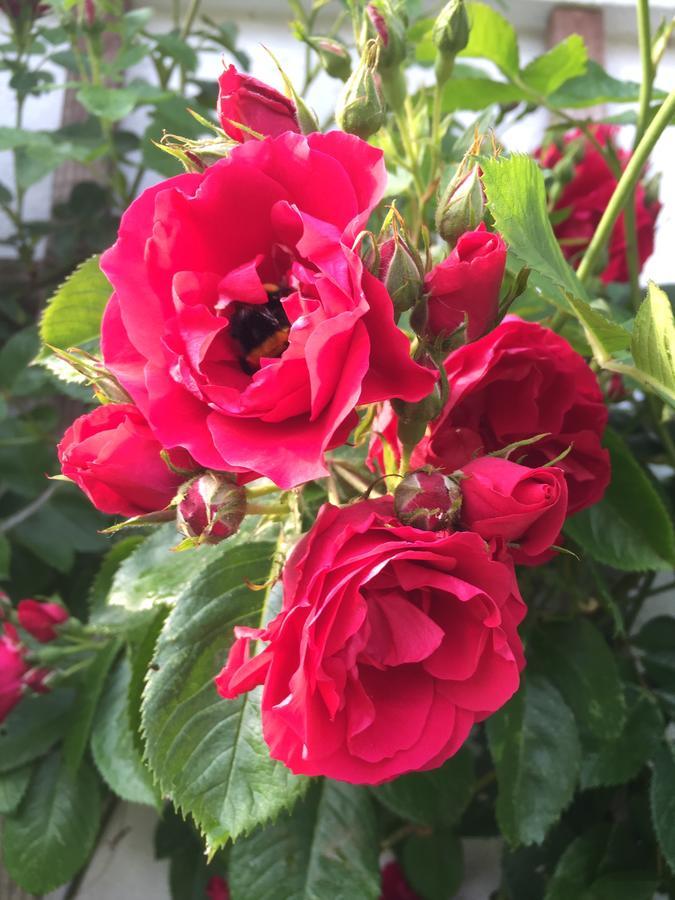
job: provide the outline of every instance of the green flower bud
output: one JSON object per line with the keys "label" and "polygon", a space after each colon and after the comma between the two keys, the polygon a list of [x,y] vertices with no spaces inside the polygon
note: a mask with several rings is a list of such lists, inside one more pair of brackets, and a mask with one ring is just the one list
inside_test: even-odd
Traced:
{"label": "green flower bud", "polygon": [[350,54],[346,44],[336,38],[319,36],[311,38],[311,44],[318,54],[323,68],[331,77],[346,81],[349,77],[352,66]]}
{"label": "green flower bud", "polygon": [[463,0],[450,0],[441,11],[433,25],[432,38],[437,50],[436,67],[436,75],[439,84],[444,84],[451,75],[456,55],[468,45],[470,25]]}
{"label": "green flower bud", "polygon": [[424,283],[424,275],[422,263],[417,251],[400,232],[397,227],[391,236],[379,246],[380,257],[378,277],[385,285],[393,302],[395,317],[397,321],[401,314],[415,305],[421,296]]}
{"label": "green flower bud", "polygon": [[452,248],[461,235],[478,227],[483,218],[485,210],[485,199],[478,166],[474,165],[467,171],[462,165],[448,184],[437,207],[435,219],[437,231]]}
{"label": "green flower bud", "polygon": [[340,128],[365,140],[378,131],[385,121],[385,110],[376,72],[379,56],[378,41],[369,40],[357,67],[352,73],[344,87],[336,108],[336,120]]}

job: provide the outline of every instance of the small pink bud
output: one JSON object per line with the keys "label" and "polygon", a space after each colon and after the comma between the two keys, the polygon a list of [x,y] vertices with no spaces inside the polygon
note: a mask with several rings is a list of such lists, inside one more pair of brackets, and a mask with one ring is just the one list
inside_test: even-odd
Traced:
{"label": "small pink bud", "polygon": [[177,510],[177,529],[183,534],[199,543],[215,544],[230,537],[238,531],[246,511],[246,491],[229,477],[218,473],[207,472],[188,482],[180,492]]}
{"label": "small pink bud", "polygon": [[437,470],[431,469],[421,469],[406,475],[394,491],[394,506],[395,514],[402,523],[427,531],[450,530],[459,513],[461,505],[461,490],[457,483]]}
{"label": "small pink bud", "polygon": [[19,625],[39,642],[46,643],[54,640],[57,636],[56,626],[66,621],[69,617],[68,611],[56,603],[45,603],[32,599],[22,599],[18,605],[17,612]]}

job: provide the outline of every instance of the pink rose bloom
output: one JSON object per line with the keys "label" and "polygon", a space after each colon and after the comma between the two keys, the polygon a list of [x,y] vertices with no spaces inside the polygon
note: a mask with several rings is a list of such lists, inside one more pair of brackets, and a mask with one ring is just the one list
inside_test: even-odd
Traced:
{"label": "pink rose bloom", "polygon": [[16,631],[12,625],[5,623],[0,638],[0,723],[4,720],[11,711],[19,702],[23,693],[25,675],[28,669],[24,659],[25,649],[18,639]]}
{"label": "pink rose bloom", "polygon": [[484,334],[495,323],[499,305],[499,296],[506,263],[506,245],[499,234],[488,232],[482,222],[477,229],[463,234],[448,257],[432,269],[426,277],[425,286],[428,293],[428,310],[427,333],[432,336],[450,334],[467,320],[466,340],[472,341]]}
{"label": "pink rose bloom", "polygon": [[276,138],[247,142],[200,174],[182,174],[145,191],[123,215],[117,242],[102,258],[102,267],[115,289],[104,316],[101,341],[105,362],[133,398],[164,447],[185,447],[199,464],[209,469],[260,473],[286,489],[327,474],[323,452],[344,442],[356,421],[355,407],[395,396],[415,402],[430,393],[436,376],[410,359],[408,338],[395,327],[391,300],[384,286],[367,271],[351,246],[383,192],[385,175],[382,153],[356,137],[339,132],[303,136],[287,132]]}
{"label": "pink rose bloom", "polygon": [[288,131],[296,133],[300,132],[295,103],[270,86],[249,75],[239,72],[231,64],[220,76],[217,110],[221,127],[234,141],[243,142],[257,139],[235,126],[234,122],[241,124],[262,135],[274,137]]}
{"label": "pink rose bloom", "polygon": [[[160,455],[163,448],[154,436],[140,411],[131,404],[106,404],[78,418],[66,431],[58,447],[58,454],[63,473],[80,487],[96,507],[103,512],[130,517],[160,510],[169,504],[186,476],[178,474],[169,468]],[[184,452],[173,452],[172,458],[178,466],[189,466],[192,462]]]}
{"label": "pink rose bloom", "polygon": [[557,467],[530,468],[502,458],[484,456],[463,465],[461,520],[464,527],[489,541],[495,540],[505,545],[518,545],[506,547],[516,563],[534,565],[549,559],[551,546],[558,543],[567,512],[568,491],[563,470]]}
{"label": "pink rose bloom", "polygon": [[[461,747],[473,725],[501,707],[517,690],[524,661],[517,626],[526,613],[511,564],[493,559],[485,542],[475,533],[422,531],[396,521],[390,496],[341,508],[324,505],[312,530],[299,541],[283,571],[283,609],[266,629],[237,628],[226,666],[215,681],[220,695],[230,698],[263,683],[262,708],[263,733],[272,757],[282,761],[296,774],[321,775],[353,783],[380,783],[407,772],[438,767]],[[251,659],[251,640],[268,641],[266,649]]]}
{"label": "pink rose bloom", "polygon": [[24,599],[19,602],[17,610],[19,623],[21,627],[35,638],[39,642],[44,643],[54,640],[57,636],[56,626],[70,618],[67,610],[58,604],[42,602],[32,599]]}

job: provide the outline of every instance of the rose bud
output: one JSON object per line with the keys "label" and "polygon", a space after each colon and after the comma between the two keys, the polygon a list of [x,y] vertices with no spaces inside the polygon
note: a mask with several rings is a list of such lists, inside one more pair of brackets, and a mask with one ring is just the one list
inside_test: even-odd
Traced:
{"label": "rose bud", "polygon": [[227,476],[213,472],[206,472],[189,482],[182,491],[177,507],[177,529],[188,538],[194,539],[198,543],[216,544],[237,532],[245,515],[246,509],[246,490]]}
{"label": "rose bud", "polygon": [[56,626],[66,621],[69,617],[68,611],[56,603],[45,603],[32,599],[22,599],[18,605],[18,621],[20,626],[39,642],[44,643],[54,640],[57,636]]}
{"label": "rose bud", "polygon": [[357,67],[348,79],[338,100],[335,114],[337,123],[342,130],[365,140],[378,131],[385,121],[385,109],[376,71],[379,57],[379,49],[376,41],[369,40]]}
{"label": "rose bud", "polygon": [[296,22],[295,31],[296,36],[314,49],[318,56],[322,67],[330,77],[345,81],[350,77],[352,66],[351,57],[347,45],[342,41],[334,37],[309,35],[300,24]]}
{"label": "rose bud", "polygon": [[[163,448],[154,436],[140,411],[132,404],[111,404],[97,408],[77,419],[66,431],[57,449],[63,473],[81,488],[97,509],[105,513],[132,517],[160,510],[169,505],[186,476],[169,468],[161,455]],[[194,463],[184,450],[171,450],[171,461],[179,468],[194,468]]]}
{"label": "rose bud", "polygon": [[461,517],[463,526],[489,541],[496,539],[506,544],[515,562],[526,565],[536,565],[547,560],[550,547],[558,542],[568,509],[568,492],[564,472],[556,466],[532,468],[515,463],[503,458],[483,455],[462,467],[461,491],[463,499]]}
{"label": "rose bud", "polygon": [[396,860],[390,860],[383,867],[381,871],[381,894],[379,900],[422,900],[419,896],[410,886],[401,867]]}
{"label": "rose bud", "polygon": [[224,878],[220,876],[212,876],[207,883],[205,890],[206,897],[210,900],[230,900],[230,893],[228,885]]}
{"label": "rose bud", "polygon": [[428,295],[426,333],[428,337],[448,336],[467,320],[467,341],[472,341],[482,336],[494,323],[498,312],[500,288],[506,265],[506,247],[500,235],[488,232],[482,222],[477,229],[462,235],[450,255],[426,276],[425,285]]}
{"label": "rose bud", "polygon": [[226,133],[234,140],[240,142],[251,140],[254,136],[238,128],[238,123],[264,136],[276,136],[284,132],[301,132],[296,109],[294,102],[270,86],[248,75],[239,72],[231,64],[220,76],[217,110],[221,126]]}
{"label": "rose bud", "polygon": [[418,252],[408,241],[398,228],[394,228],[392,236],[379,246],[380,256],[378,277],[384,284],[392,300],[396,319],[404,312],[414,306],[420,298],[424,283],[423,266]]}
{"label": "rose bud", "polygon": [[468,45],[470,27],[468,17],[463,0],[450,0],[441,11],[435,21],[432,32],[432,38],[437,50],[436,65],[436,75],[439,85],[444,84],[449,78],[452,72],[456,55]]}
{"label": "rose bud", "polygon": [[5,623],[0,640],[0,722],[2,722],[21,699],[24,688],[24,678],[27,668],[24,658],[25,649],[19,640],[16,631],[13,626]]}
{"label": "rose bud", "polygon": [[462,494],[459,486],[456,482],[439,471],[431,468],[408,473],[401,481],[394,492],[394,511],[398,519],[404,524],[426,531],[450,530],[457,519],[462,502]]}
{"label": "rose bud", "polygon": [[438,205],[435,218],[437,230],[441,236],[452,248],[464,233],[476,229],[482,223],[485,209],[485,199],[478,165],[474,165],[467,171],[463,166],[449,183]]}
{"label": "rose bud", "polygon": [[378,72],[381,78],[383,96],[393,110],[401,110],[407,93],[405,78],[400,65],[405,61],[407,46],[405,36],[406,22],[397,10],[393,9],[389,0],[378,0],[367,5],[366,12],[371,28],[371,32],[378,38],[380,43],[378,63]]}

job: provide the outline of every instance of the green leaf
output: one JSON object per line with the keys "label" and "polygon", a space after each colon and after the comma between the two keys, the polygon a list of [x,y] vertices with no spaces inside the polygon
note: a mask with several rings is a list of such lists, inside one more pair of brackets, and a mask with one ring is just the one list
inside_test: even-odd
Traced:
{"label": "green leaf", "polygon": [[60,755],[55,753],[45,758],[36,771],[24,799],[16,813],[6,819],[3,836],[4,864],[12,879],[27,891],[40,894],[48,892],[71,879],[86,861],[94,846],[100,819],[100,794],[96,776],[88,764],[82,766],[75,779],[61,763]]}
{"label": "green leaf", "polygon": [[[99,256],[94,256],[79,265],[51,297],[41,319],[40,328],[40,337],[42,342],[62,350],[83,346],[98,341],[102,316],[111,291],[110,284],[99,268]],[[41,359],[52,355],[49,349],[45,347]]]}
{"label": "green leaf", "polygon": [[411,773],[371,789],[376,799],[398,816],[423,826],[452,825],[458,821],[473,796],[475,779],[472,753],[467,748],[463,748],[440,767],[431,771]]}
{"label": "green leaf", "polygon": [[129,719],[128,698],[131,675],[131,668],[128,658],[124,656],[110,674],[97,714],[92,732],[91,745],[94,761],[100,773],[110,788],[119,796],[128,802],[146,804],[157,807],[159,802],[150,773],[143,763],[135,743]]}
{"label": "green leaf", "polygon": [[579,897],[586,886],[592,881],[605,853],[609,834],[609,826],[600,825],[574,839],[565,850],[558,862],[545,895],[545,900],[568,900]]}
{"label": "green leaf", "polygon": [[675,619],[668,615],[656,616],[645,623],[637,635],[632,638],[632,644],[642,652],[642,664],[649,680],[666,689],[671,690],[675,689]]}
{"label": "green leaf", "polygon": [[0,772],[9,772],[24,764],[32,761],[47,752],[62,736],[67,725],[67,713],[73,701],[73,691],[65,689],[58,689],[43,695],[26,695],[0,726]]}
{"label": "green leaf", "polygon": [[622,731],[626,713],[621,682],[615,659],[603,636],[591,622],[579,617],[572,623],[553,623],[539,628],[534,634],[530,651],[530,663],[533,671],[543,672],[560,692],[567,705],[573,710],[579,729],[602,739],[614,738]]}
{"label": "green leaf", "polygon": [[272,542],[252,542],[245,535],[239,543],[226,541],[227,551],[203,566],[203,572],[186,586],[161,632],[147,682],[142,711],[142,722],[147,744],[147,758],[163,794],[170,797],[177,808],[192,815],[212,851],[289,807],[308,785],[306,779],[296,778],[280,763],[272,760],[262,736],[260,713],[260,688],[230,702],[218,696],[213,680],[225,661],[235,625],[259,625],[265,616],[266,592],[249,590],[245,581],[264,582],[270,577],[276,544]]}
{"label": "green leaf", "polygon": [[469,18],[470,26],[469,42],[459,56],[484,58],[493,61],[506,76],[517,76],[519,68],[519,54],[517,36],[514,27],[500,13],[483,3],[470,3],[466,6]]}
{"label": "green leaf", "polygon": [[525,67],[520,76],[527,85],[538,93],[547,97],[569,80],[585,73],[588,57],[583,38],[577,34],[573,34],[544,54],[536,58]]}
{"label": "green leaf", "polygon": [[0,388],[10,391],[21,373],[30,362],[39,348],[39,342],[34,326],[30,326],[15,332],[5,343],[0,350]]}
{"label": "green leaf", "polygon": [[518,86],[505,82],[495,81],[486,77],[453,77],[445,85],[442,92],[442,110],[444,114],[460,110],[481,110],[493,104],[510,104],[520,102],[525,99],[525,94]]}
{"label": "green leaf", "polygon": [[550,827],[572,799],[580,764],[580,747],[574,717],[558,691],[541,676],[527,676],[515,697],[487,721],[487,733],[497,775],[498,787],[496,814],[501,831],[511,845],[541,843]]}
{"label": "green leaf", "polygon": [[93,115],[111,121],[117,121],[129,115],[138,103],[138,96],[134,88],[115,88],[92,84],[80,88],[77,93],[77,100]]}
{"label": "green leaf", "polygon": [[601,741],[588,738],[584,740],[580,782],[583,789],[623,784],[635,777],[647,762],[658,745],[663,735],[664,723],[659,707],[650,693],[636,687],[628,686],[626,695],[627,703],[627,716],[621,733],[614,739]]}
{"label": "green leaf", "polygon": [[187,70],[192,71],[197,68],[197,55],[194,49],[176,33],[169,33],[162,35],[154,35],[154,41],[164,55],[174,60]]}
{"label": "green leaf", "polygon": [[91,621],[97,622],[98,614],[105,611],[107,598],[112,586],[114,576],[122,561],[134,551],[144,540],[143,534],[134,534],[118,540],[108,551],[104,556],[100,568],[95,577],[90,589],[88,601]]}
{"label": "green leaf", "polygon": [[4,535],[0,535],[0,580],[8,580],[10,575],[11,553],[11,546],[8,538]]}
{"label": "green leaf", "polygon": [[328,780],[323,780],[312,787],[307,797],[296,806],[291,816],[282,816],[272,825],[236,842],[231,850],[228,879],[233,900],[332,900],[377,900],[380,894],[379,853],[377,825],[369,795],[365,788]]}
{"label": "green leaf", "polygon": [[575,540],[582,552],[607,565],[625,571],[670,570],[675,564],[675,534],[668,512],[651,482],[622,439],[608,428],[605,434],[605,443],[610,452],[613,479],[602,500],[597,504],[571,517],[565,527],[566,532]]}
{"label": "green leaf", "polygon": [[446,829],[439,829],[428,835],[414,835],[407,839],[402,849],[402,862],[406,877],[411,887],[427,900],[447,900],[455,895],[462,883],[464,871],[461,840],[452,832]]}
{"label": "green leaf", "polygon": [[582,108],[610,103],[636,102],[639,98],[640,88],[640,83],[617,79],[609,75],[599,64],[592,60],[588,60],[585,74],[579,76],[568,81],[549,98],[552,105],[561,108]]}
{"label": "green leaf", "polygon": [[671,304],[665,292],[650,281],[646,298],[641,305],[635,319],[631,344],[631,351],[637,368],[647,375],[654,390],[671,406],[675,406],[675,321]]}
{"label": "green leaf", "polygon": [[609,319],[599,311],[583,300],[567,293],[567,299],[583,328],[587,339],[596,360],[602,365],[610,359],[614,354],[628,349],[631,342],[631,335],[625,328]]}
{"label": "green leaf", "polygon": [[71,710],[70,722],[64,740],[63,750],[64,764],[74,774],[80,766],[89,738],[96,710],[108,672],[120,648],[120,643],[114,639],[102,647],[92,659],[78,683],[76,700]]}
{"label": "green leaf", "polygon": [[656,891],[659,883],[658,879],[645,872],[621,871],[604,875],[597,879],[581,896],[578,900],[653,900]]}
{"label": "green leaf", "polygon": [[483,183],[497,230],[501,233],[513,254],[525,265],[541,275],[550,285],[557,302],[569,310],[566,294],[588,300],[586,293],[573,270],[566,261],[553,232],[547,212],[546,195],[542,171],[534,160],[527,156],[517,154],[507,158],[482,158]]}
{"label": "green leaf", "polygon": [[664,856],[671,870],[675,872],[675,756],[672,744],[662,744],[654,757],[654,766],[650,789],[650,800],[653,824],[658,841]]}
{"label": "green leaf", "polygon": [[0,774],[0,814],[4,815],[13,813],[21,801],[24,795],[31,777],[31,767],[28,765]]}

